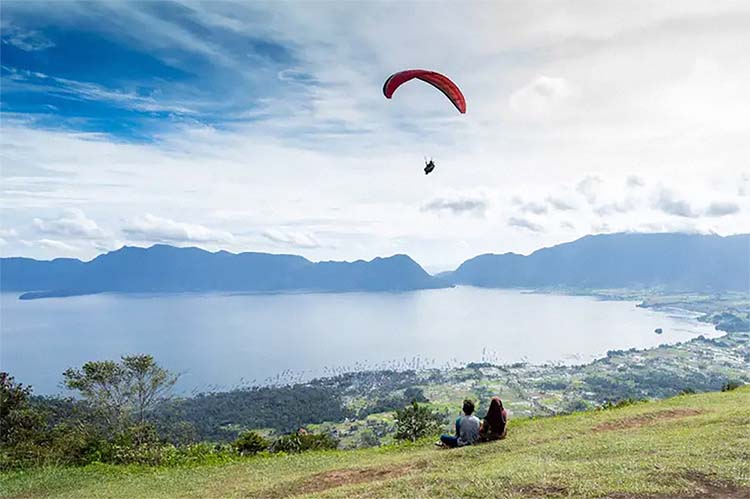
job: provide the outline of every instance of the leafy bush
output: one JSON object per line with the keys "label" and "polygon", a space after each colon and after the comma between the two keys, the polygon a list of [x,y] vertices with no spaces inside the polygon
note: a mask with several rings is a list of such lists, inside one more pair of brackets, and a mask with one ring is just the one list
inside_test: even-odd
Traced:
{"label": "leafy bush", "polygon": [[114,464],[138,464],[155,466],[175,463],[177,459],[178,450],[173,444],[148,443],[144,443],[131,446],[121,445],[117,444],[113,445],[113,452],[110,462]]}
{"label": "leafy bush", "polygon": [[578,412],[587,410],[590,406],[584,400],[580,399],[574,399],[568,401],[565,405],[565,412]]}
{"label": "leafy bush", "polygon": [[358,440],[358,447],[376,447],[381,444],[380,440],[373,430],[369,428],[366,428],[360,432]]}
{"label": "leafy bush", "polygon": [[729,381],[725,383],[724,383],[721,390],[723,392],[732,391],[744,385],[741,381]]}
{"label": "leafy bush", "polygon": [[433,412],[426,406],[420,405],[414,400],[412,404],[400,410],[395,411],[395,416],[397,427],[396,439],[416,441],[418,439],[438,432],[442,418],[437,414]]}
{"label": "leafy bush", "polygon": [[645,401],[641,400],[632,398],[627,398],[616,401],[607,401],[598,407],[599,410],[604,410],[615,409],[632,405]]}
{"label": "leafy bush", "polygon": [[233,446],[241,455],[255,454],[267,449],[269,447],[269,443],[267,440],[257,433],[252,431],[247,431],[243,433],[234,441]]}
{"label": "leafy bush", "polygon": [[99,436],[96,430],[83,424],[61,423],[51,429],[41,431],[35,438],[16,443],[11,446],[2,446],[2,455],[0,455],[0,469],[22,468],[47,464],[68,465],[82,465],[97,461],[105,462],[112,458],[112,449],[110,443]]}
{"label": "leafy bush", "polygon": [[161,443],[159,437],[154,426],[147,423],[140,423],[128,427],[122,432],[117,435],[113,440],[115,444],[126,447],[133,447],[141,445]]}
{"label": "leafy bush", "polygon": [[333,449],[338,448],[338,441],[330,435],[326,434],[288,434],[277,438],[273,443],[271,447],[271,452],[279,452],[296,453],[310,450]]}
{"label": "leafy bush", "polygon": [[225,444],[213,444],[206,442],[203,442],[177,447],[178,451],[174,461],[167,464],[182,464],[199,463],[203,464],[210,463],[218,463],[230,461],[235,458],[237,454],[235,449],[231,445]]}

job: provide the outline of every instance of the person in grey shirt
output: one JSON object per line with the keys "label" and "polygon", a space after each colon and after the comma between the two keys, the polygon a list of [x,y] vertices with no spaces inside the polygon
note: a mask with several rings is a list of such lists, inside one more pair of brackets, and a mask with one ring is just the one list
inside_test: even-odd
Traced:
{"label": "person in grey shirt", "polygon": [[455,436],[449,435],[441,435],[439,445],[450,447],[457,447],[474,444],[479,440],[480,430],[480,421],[473,413],[475,407],[473,401],[464,399],[462,410],[464,415],[457,418],[455,425]]}

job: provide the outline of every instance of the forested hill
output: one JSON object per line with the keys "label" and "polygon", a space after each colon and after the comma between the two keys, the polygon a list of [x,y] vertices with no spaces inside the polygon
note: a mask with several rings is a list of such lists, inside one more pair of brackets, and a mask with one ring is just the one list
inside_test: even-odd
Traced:
{"label": "forested hill", "polygon": [[527,256],[512,253],[480,255],[464,262],[454,271],[440,276],[454,283],[486,287],[541,287],[560,286],[578,288],[660,288],[672,290],[731,291],[745,291],[750,289],[750,234],[727,236],[672,233],[653,234],[620,233],[614,234],[587,236],[572,242],[538,250]]}
{"label": "forested hill", "polygon": [[57,259],[50,261],[41,261],[25,258],[3,258],[1,262],[0,285],[3,291],[27,292],[21,297],[28,298],[80,295],[102,292],[176,292],[199,291],[257,292],[300,291],[396,291],[446,287],[446,282],[429,275],[407,255],[399,255],[367,261],[343,262],[312,262],[300,256],[259,253],[245,253],[235,254],[223,251],[213,253],[197,248],[179,248],[166,245],[156,245],[149,248],[127,247],[101,255],[88,262],[71,259]]}

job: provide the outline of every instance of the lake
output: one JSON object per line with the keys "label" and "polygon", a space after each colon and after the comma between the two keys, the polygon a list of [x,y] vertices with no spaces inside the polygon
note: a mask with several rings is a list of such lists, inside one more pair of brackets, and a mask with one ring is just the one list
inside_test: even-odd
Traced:
{"label": "lake", "polygon": [[[606,355],[607,350],[650,347],[665,343],[676,343],[699,335],[718,336],[711,325],[696,322],[691,315],[636,308],[634,301],[600,301],[589,297],[526,293],[519,291],[460,287],[399,293],[237,295],[217,294],[146,295],[100,295],[28,301],[19,301],[16,294],[0,294],[0,364],[20,382],[33,385],[36,394],[60,393],[61,372],[90,360],[115,359],[130,353],[150,353],[165,367],[183,373],[177,389],[183,393],[307,379],[353,369],[388,367],[443,367],[473,361],[509,363],[521,361],[579,363]],[[663,335],[654,334],[655,328],[663,328]]]}

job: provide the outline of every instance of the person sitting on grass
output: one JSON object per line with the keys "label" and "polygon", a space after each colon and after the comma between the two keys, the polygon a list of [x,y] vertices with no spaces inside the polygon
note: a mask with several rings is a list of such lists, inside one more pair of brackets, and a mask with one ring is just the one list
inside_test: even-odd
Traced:
{"label": "person sitting on grass", "polygon": [[491,399],[489,408],[480,428],[480,441],[490,441],[505,438],[507,429],[507,413],[503,407],[502,400],[496,396]]}
{"label": "person sitting on grass", "polygon": [[464,399],[462,410],[464,415],[457,418],[455,425],[455,436],[449,435],[442,435],[438,444],[444,446],[452,448],[459,447],[476,443],[479,438],[480,421],[476,416],[472,415],[475,407],[473,401]]}

